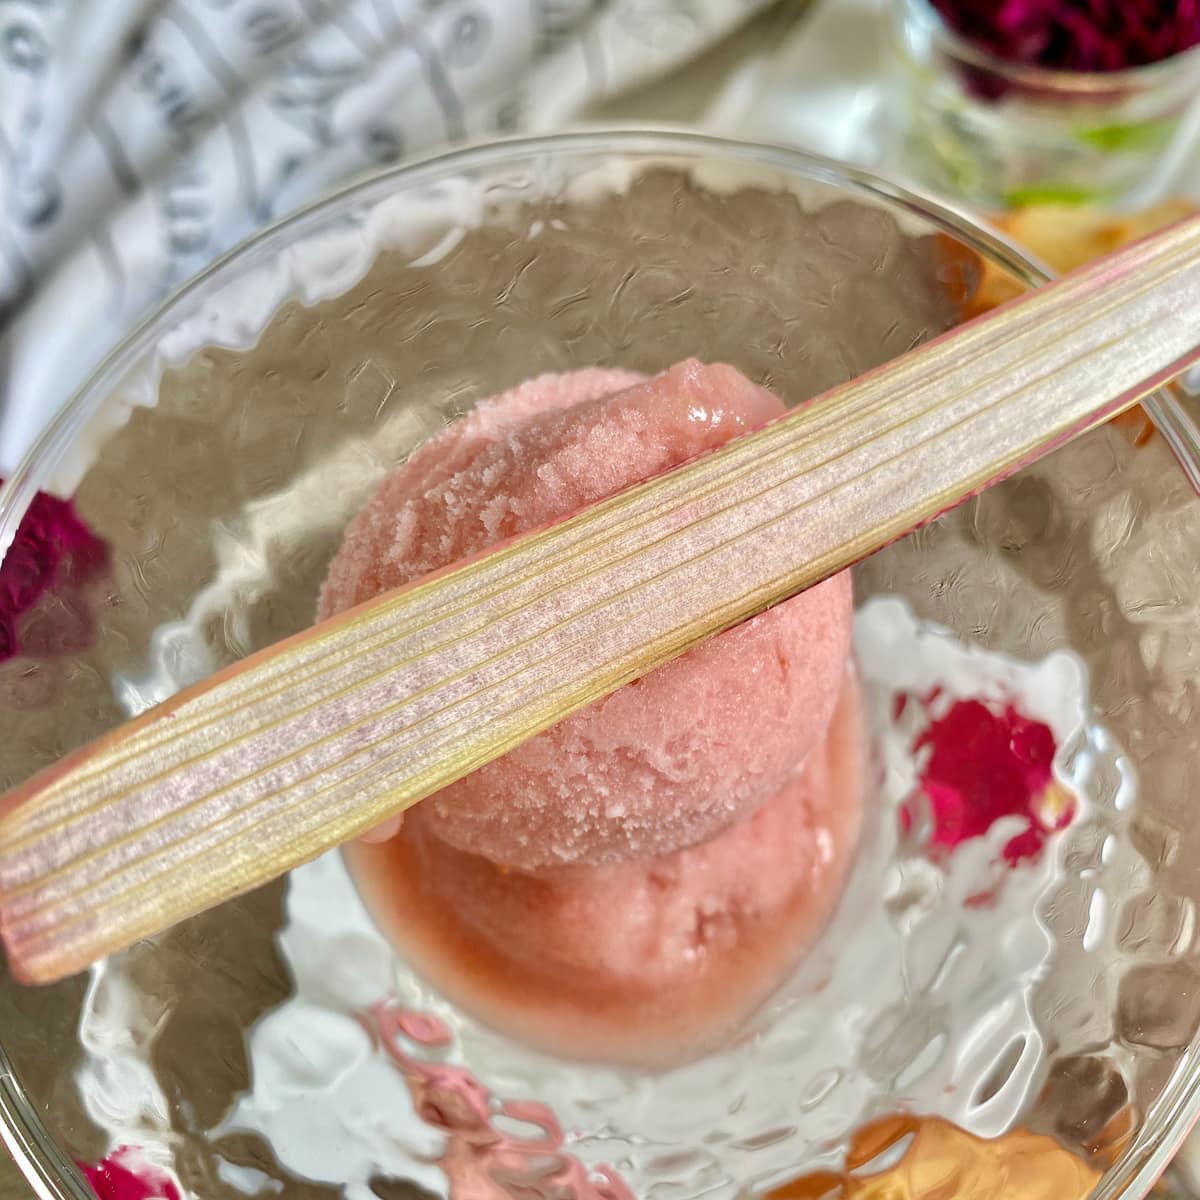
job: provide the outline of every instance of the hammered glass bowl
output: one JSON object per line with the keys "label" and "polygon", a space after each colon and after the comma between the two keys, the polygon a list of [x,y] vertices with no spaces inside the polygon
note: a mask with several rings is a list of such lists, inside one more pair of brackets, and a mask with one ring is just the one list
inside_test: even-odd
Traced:
{"label": "hammered glass bowl", "polygon": [[[726,1050],[668,1073],[641,1073],[551,1061],[474,1024],[413,977],[369,926],[334,856],[116,956],[84,977],[41,990],[0,982],[0,1112],[6,1141],[36,1192],[54,1200],[90,1196],[80,1164],[130,1145],[196,1196],[390,1197],[445,1192],[445,1133],[413,1099],[424,1062],[472,1073],[514,1155],[479,1194],[561,1197],[631,1193],[664,1199],[762,1193],[814,1168],[836,1166],[856,1128],[891,1113],[940,1116],[984,1138],[1019,1127],[1055,1140],[1095,1168],[1098,1197],[1143,1196],[1200,1110],[1200,954],[1194,915],[1200,884],[1200,824],[1192,815],[1200,733],[1200,506],[1184,471],[1200,465],[1156,436],[1142,446],[1119,424],[1098,430],[857,568],[858,660],[874,696],[876,778],[859,863],[831,927],[784,989]],[[101,579],[60,581],[21,619],[18,654],[0,665],[0,785],[7,787],[181,686],[311,623],[317,587],[344,524],[388,465],[482,397],[539,372],[603,363],[653,371],[691,354],[732,363],[796,404],[959,323],[983,269],[1036,283],[1040,271],[983,227],[877,178],[794,152],[673,133],[574,134],[475,148],[364,181],[258,235],[176,295],[103,364],[0,493],[0,545],[9,545],[38,490],[73,496],[80,516],[110,549]],[[1076,817],[1000,903],[972,903],[971,885],[995,855],[986,838],[955,867],[931,860],[897,818],[913,779],[895,689],[917,689],[930,662],[979,680],[990,696],[1067,712],[1057,769],[1079,795]],[[410,1044],[400,1072],[362,1022],[382,1002],[443,1021],[449,1038]],[[554,1113],[531,1140],[501,1125],[532,1102]],[[1196,433],[1179,403],[1164,399],[1183,438]]]}

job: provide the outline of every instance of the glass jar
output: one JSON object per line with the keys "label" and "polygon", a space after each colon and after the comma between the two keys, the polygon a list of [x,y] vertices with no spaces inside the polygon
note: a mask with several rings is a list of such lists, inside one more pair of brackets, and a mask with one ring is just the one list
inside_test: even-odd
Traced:
{"label": "glass jar", "polygon": [[926,0],[895,0],[894,37],[899,64],[898,150],[909,173],[928,185],[978,205],[1013,207],[1031,203],[1091,203],[1135,207],[1154,202],[1173,186],[1200,134],[1200,48],[1128,70],[1097,73],[1047,69],[1003,60],[952,31]]}

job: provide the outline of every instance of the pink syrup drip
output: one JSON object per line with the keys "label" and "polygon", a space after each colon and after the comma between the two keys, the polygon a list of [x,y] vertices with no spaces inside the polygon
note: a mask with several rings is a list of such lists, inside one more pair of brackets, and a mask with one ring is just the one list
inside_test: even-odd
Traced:
{"label": "pink syrup drip", "polygon": [[[448,1028],[437,1018],[381,1001],[372,1006],[364,1017],[368,1029],[375,1034],[408,1083],[416,1111],[426,1123],[448,1135],[439,1163],[447,1175],[453,1200],[509,1200],[516,1194],[535,1200],[634,1200],[632,1192],[613,1169],[603,1164],[592,1171],[564,1150],[565,1134],[551,1110],[539,1101],[498,1101],[466,1068],[424,1059],[404,1049],[403,1038],[420,1047],[443,1049],[452,1041]],[[496,1127],[497,1116],[531,1127],[531,1135],[517,1136]]]}
{"label": "pink syrup drip", "polygon": [[166,1171],[146,1161],[137,1147],[121,1146],[96,1164],[77,1163],[98,1200],[181,1200],[180,1189],[171,1175]]}

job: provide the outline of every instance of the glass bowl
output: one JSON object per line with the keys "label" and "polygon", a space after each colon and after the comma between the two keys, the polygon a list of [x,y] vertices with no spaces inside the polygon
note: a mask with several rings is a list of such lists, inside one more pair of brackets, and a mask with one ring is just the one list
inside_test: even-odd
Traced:
{"label": "glass bowl", "polygon": [[[43,1198],[154,1194],[390,1197],[445,1192],[449,1161],[459,1195],[682,1197],[765,1193],[817,1170],[882,1170],[918,1151],[939,1117],[969,1138],[940,1151],[969,1194],[979,1140],[1018,1132],[1013,1157],[1055,1152],[1101,1197],[1144,1195],[1200,1110],[1195,1036],[1200,1010],[1195,920],[1200,834],[1189,813],[1198,731],[1200,504],[1162,438],[1143,446],[1119,423],[1098,430],[857,568],[856,656],[872,723],[873,769],[867,826],[849,885],[826,933],[771,1001],[721,1051],[658,1073],[580,1064],[542,1056],[461,1014],[411,972],[374,929],[335,854],[48,989],[0,983],[0,1105],[6,1143]],[[484,396],[539,372],[601,363],[654,371],[691,354],[732,363],[797,404],[963,320],[984,269],[1036,283],[1039,269],[983,227],[880,179],[795,152],[678,133],[579,133],[470,149],[364,181],[258,235],[179,293],[108,358],[0,493],[0,545],[10,546],[38,490],[65,495],[108,552],[62,570],[15,625],[18,652],[0,665],[0,785],[8,786],[194,679],[311,623],[318,585],[345,523],[390,463]],[[1054,738],[1054,815],[1008,816],[951,847],[929,805],[930,734],[962,703],[995,727],[1015,711]],[[1178,405],[1163,397],[1183,440],[1196,434]],[[141,1172],[141,1193],[120,1190],[125,1170]]]}

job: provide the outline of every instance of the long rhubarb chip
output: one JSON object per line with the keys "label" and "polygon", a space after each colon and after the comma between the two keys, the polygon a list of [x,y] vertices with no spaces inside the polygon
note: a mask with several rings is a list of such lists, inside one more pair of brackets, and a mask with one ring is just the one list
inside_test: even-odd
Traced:
{"label": "long rhubarb chip", "polygon": [[1200,219],[1192,219],[973,322],[700,459],[435,578],[385,596],[243,661],[76,753],[6,797],[0,815],[0,927],[14,974],[26,981],[49,981],[279,875],[360,833],[673,656],[860,559],[1069,438],[1132,404],[1200,357]]}

